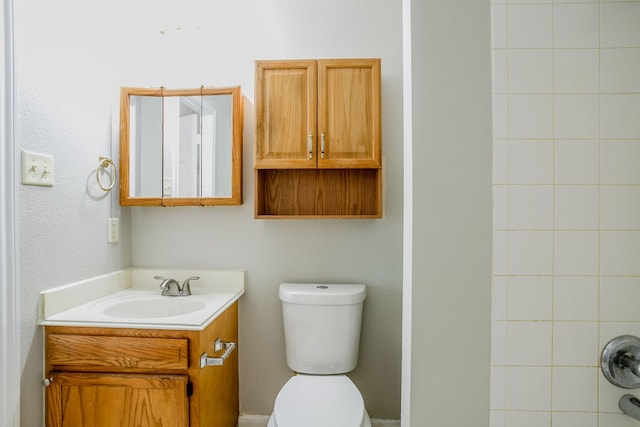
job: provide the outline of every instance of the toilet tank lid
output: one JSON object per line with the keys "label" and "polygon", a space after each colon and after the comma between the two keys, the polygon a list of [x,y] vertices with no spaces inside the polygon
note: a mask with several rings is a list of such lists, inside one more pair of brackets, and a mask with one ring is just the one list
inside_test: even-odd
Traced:
{"label": "toilet tank lid", "polygon": [[333,284],[311,283],[281,283],[279,290],[279,296],[281,301],[290,303],[314,305],[339,305],[356,304],[362,302],[366,297],[366,287],[362,284]]}

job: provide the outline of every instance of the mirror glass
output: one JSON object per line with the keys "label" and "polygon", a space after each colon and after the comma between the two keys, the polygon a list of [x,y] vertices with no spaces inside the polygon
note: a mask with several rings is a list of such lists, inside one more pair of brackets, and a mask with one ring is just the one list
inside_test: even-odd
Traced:
{"label": "mirror glass", "polygon": [[121,204],[136,205],[190,205],[241,204],[242,121],[239,88],[217,89],[202,89],[182,91],[169,91],[162,89],[156,94],[144,89],[123,88],[121,106]]}
{"label": "mirror glass", "polygon": [[162,127],[157,124],[162,124],[162,104],[163,98],[147,96],[130,96],[130,130],[129,155],[130,197],[162,197],[162,188],[156,184],[162,180]]}

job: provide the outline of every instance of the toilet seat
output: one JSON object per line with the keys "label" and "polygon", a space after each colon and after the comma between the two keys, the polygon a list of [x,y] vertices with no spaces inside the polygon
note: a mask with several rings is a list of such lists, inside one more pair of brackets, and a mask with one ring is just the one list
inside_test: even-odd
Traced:
{"label": "toilet seat", "polygon": [[276,397],[273,414],[273,419],[275,427],[362,427],[365,416],[364,402],[360,392],[352,381],[345,375],[333,375],[325,376],[300,374],[293,377],[285,384]]}

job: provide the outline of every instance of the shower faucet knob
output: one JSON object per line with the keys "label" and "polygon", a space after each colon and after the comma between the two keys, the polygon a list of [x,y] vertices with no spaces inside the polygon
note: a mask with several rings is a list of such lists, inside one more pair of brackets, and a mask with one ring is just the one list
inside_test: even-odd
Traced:
{"label": "shower faucet knob", "polygon": [[603,348],[601,359],[601,370],[609,382],[619,387],[629,389],[640,388],[640,338],[629,335],[624,335],[613,339]]}

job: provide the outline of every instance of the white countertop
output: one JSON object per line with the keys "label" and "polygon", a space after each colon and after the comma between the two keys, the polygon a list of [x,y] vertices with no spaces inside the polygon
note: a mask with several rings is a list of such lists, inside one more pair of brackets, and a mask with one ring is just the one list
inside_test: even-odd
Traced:
{"label": "white countertop", "polygon": [[[202,330],[244,294],[245,272],[241,270],[165,269],[151,269],[131,268],[84,280],[41,292],[39,325],[48,326],[85,326],[126,328],[189,330]],[[110,315],[108,308],[119,303],[136,304],[155,304],[170,308],[173,304],[177,307],[185,303],[196,308],[183,313],[177,312],[164,316],[152,317],[144,315],[145,307],[141,305],[139,313]],[[160,296],[159,280],[153,278],[157,275],[173,278],[182,283],[187,277],[196,276],[201,278],[191,282],[192,296]]]}

